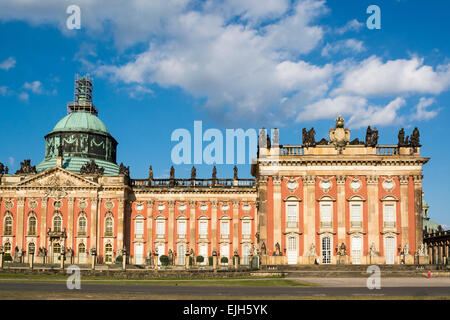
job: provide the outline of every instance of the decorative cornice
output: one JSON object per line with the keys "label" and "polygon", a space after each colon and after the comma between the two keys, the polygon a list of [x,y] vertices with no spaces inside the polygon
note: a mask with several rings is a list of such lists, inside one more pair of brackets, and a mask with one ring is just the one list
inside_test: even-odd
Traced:
{"label": "decorative cornice", "polygon": [[376,175],[366,175],[366,178],[367,184],[371,185],[375,185],[378,184],[379,180],[380,177]]}

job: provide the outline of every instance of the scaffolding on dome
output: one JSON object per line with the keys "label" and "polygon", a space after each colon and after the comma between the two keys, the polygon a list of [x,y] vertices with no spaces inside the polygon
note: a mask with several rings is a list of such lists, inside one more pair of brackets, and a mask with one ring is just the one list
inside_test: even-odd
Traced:
{"label": "scaffolding on dome", "polygon": [[69,102],[67,105],[67,113],[78,112],[88,112],[95,115],[98,115],[98,110],[94,105],[92,101],[93,81],[88,74],[80,78],[78,73],[75,78],[75,83],[74,102]]}

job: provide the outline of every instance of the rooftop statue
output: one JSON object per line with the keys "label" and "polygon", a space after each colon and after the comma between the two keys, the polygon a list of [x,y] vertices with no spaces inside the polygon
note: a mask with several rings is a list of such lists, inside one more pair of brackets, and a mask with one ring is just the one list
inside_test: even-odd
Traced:
{"label": "rooftop statue", "polygon": [[316,145],[315,136],[315,132],[314,128],[311,128],[311,129],[307,131],[306,128],[303,128],[302,133],[302,138],[303,146],[308,147],[313,147]]}
{"label": "rooftop statue", "polygon": [[119,167],[119,174],[122,174],[129,177],[130,175],[130,169],[129,165],[127,168],[122,162]]}
{"label": "rooftop statue", "polygon": [[87,162],[82,166],[80,170],[80,174],[96,174],[103,175],[104,173],[104,169],[103,167],[99,167],[95,161],[92,158],[90,162]]}
{"label": "rooftop statue", "polygon": [[196,168],[193,166],[191,170],[191,180],[194,180],[196,177]]}
{"label": "rooftop statue", "polygon": [[20,163],[20,169],[16,171],[16,174],[25,174],[36,173],[36,166],[31,166],[31,160],[29,159],[27,159]]}
{"label": "rooftop statue", "polygon": [[374,127],[373,131],[369,125],[366,131],[366,137],[365,146],[372,147],[376,147],[376,146],[378,143],[378,138],[379,138],[378,134],[378,130]]}
{"label": "rooftop statue", "polygon": [[417,127],[414,128],[416,129],[414,129],[410,139],[410,146],[414,148],[421,147],[420,140],[420,135],[419,131]]}

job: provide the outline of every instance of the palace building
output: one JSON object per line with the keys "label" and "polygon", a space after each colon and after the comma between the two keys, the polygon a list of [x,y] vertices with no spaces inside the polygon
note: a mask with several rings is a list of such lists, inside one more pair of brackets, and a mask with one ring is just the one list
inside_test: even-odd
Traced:
{"label": "palace building", "polygon": [[249,264],[252,256],[258,255],[263,265],[298,264],[411,264],[425,261],[426,251],[423,247],[422,166],[429,161],[420,155],[419,130],[415,129],[410,138],[400,129],[397,145],[378,145],[378,131],[369,127],[364,141],[350,140],[350,130],[346,129],[342,117],[338,118],[327,139],[316,142],[314,129],[303,129],[303,143],[299,145],[279,145],[277,129],[272,131],[271,137],[262,129],[259,136],[257,157],[251,166],[253,179],[239,179],[236,167],[233,179],[219,179],[214,166],[212,177],[207,179],[197,178],[194,167],[189,178],[175,178],[173,167],[169,179],[154,179],[151,166],[148,177],[131,180],[128,167],[116,163],[117,142],[99,118],[97,109],[92,102],[92,81],[88,77],[76,78],[75,102],[67,104],[68,112],[45,137],[45,157],[37,166],[32,166],[30,160],[25,160],[14,175],[0,163],[0,225],[2,250],[16,261],[27,261],[29,252],[36,252],[36,262],[57,263],[62,251],[71,256],[73,263],[86,264],[94,254],[98,263],[113,263],[126,250],[129,264],[149,264],[150,257],[168,255],[175,265],[185,265],[186,256],[204,256],[206,264],[210,256],[228,257],[231,265],[233,256],[239,255],[241,265]]}

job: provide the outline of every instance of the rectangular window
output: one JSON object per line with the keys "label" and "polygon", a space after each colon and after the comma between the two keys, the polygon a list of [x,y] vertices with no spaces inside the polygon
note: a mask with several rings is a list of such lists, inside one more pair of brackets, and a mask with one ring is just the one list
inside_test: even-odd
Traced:
{"label": "rectangular window", "polygon": [[251,222],[249,221],[243,221],[242,226],[242,234],[244,238],[250,238],[251,230]]}
{"label": "rectangular window", "polygon": [[177,232],[178,230],[178,238],[185,238],[186,234],[186,221],[178,221]]}
{"label": "rectangular window", "polygon": [[298,217],[298,209],[297,205],[295,205],[289,204],[287,207],[287,227],[293,227],[293,228],[297,227]]}
{"label": "rectangular window", "polygon": [[157,233],[157,237],[164,238],[165,232],[165,221],[157,221],[157,230],[156,228]]}
{"label": "rectangular window", "polygon": [[208,232],[208,221],[199,221],[199,237],[202,238],[207,238]]}
{"label": "rectangular window", "polygon": [[387,228],[394,228],[396,219],[395,218],[395,205],[393,204],[385,204],[384,207],[383,217],[384,221],[384,227]]}
{"label": "rectangular window", "polygon": [[142,238],[144,233],[144,221],[136,221],[135,224],[135,237],[138,238]]}
{"label": "rectangular window", "polygon": [[359,203],[351,203],[350,206],[350,213],[351,223],[351,227],[356,228],[358,228],[362,227],[362,205]]}
{"label": "rectangular window", "polygon": [[320,207],[321,227],[331,227],[332,225],[332,203],[321,203]]}
{"label": "rectangular window", "polygon": [[228,237],[229,239],[229,221],[221,221],[220,232],[221,230],[221,238],[227,239]]}

